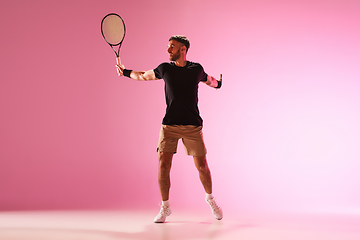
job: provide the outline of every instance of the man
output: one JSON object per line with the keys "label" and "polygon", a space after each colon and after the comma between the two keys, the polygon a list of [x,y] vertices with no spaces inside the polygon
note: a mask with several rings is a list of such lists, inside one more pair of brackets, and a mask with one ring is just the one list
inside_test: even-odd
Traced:
{"label": "man", "polygon": [[202,120],[199,114],[198,103],[198,86],[199,82],[203,82],[209,86],[215,88],[221,88],[222,80],[221,74],[219,82],[213,77],[206,74],[200,64],[192,62],[186,60],[186,55],[190,45],[189,40],[184,36],[175,35],[169,39],[168,52],[171,63],[162,63],[155,69],[147,71],[135,71],[129,70],[119,63],[116,65],[119,76],[124,76],[141,81],[145,81],[163,79],[165,82],[165,91],[167,107],[165,117],[163,118],[158,145],[159,165],[158,181],[162,200],[162,205],[159,213],[154,220],[155,223],[163,223],[171,213],[169,201],[170,177],[170,170],[174,153],[176,153],[178,140],[181,138],[187,154],[193,156],[195,165],[199,172],[199,176],[206,193],[206,200],[210,206],[216,219],[221,220],[223,216],[222,210],[216,203],[212,193],[212,184],[211,175],[206,158],[206,150],[202,133]]}

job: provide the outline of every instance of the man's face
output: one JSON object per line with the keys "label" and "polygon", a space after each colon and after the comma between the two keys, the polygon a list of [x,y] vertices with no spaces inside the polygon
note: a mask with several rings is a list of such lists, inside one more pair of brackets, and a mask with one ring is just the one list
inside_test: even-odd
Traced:
{"label": "man's face", "polygon": [[170,41],[169,42],[168,49],[169,57],[170,61],[175,61],[179,59],[180,57],[181,46],[185,46],[179,42],[175,41],[177,40],[172,40]]}

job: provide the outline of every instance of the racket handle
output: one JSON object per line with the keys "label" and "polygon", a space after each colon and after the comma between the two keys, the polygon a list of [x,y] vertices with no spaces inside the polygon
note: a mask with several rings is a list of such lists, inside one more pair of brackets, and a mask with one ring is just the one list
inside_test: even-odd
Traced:
{"label": "racket handle", "polygon": [[121,65],[121,62],[120,57],[118,57],[116,58],[117,64],[117,65]]}

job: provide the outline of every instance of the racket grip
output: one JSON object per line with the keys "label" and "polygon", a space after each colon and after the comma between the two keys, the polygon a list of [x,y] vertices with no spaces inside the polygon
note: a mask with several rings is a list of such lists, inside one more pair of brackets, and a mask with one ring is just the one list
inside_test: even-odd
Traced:
{"label": "racket grip", "polygon": [[117,64],[117,65],[121,65],[121,61],[120,57],[118,57],[116,58]]}

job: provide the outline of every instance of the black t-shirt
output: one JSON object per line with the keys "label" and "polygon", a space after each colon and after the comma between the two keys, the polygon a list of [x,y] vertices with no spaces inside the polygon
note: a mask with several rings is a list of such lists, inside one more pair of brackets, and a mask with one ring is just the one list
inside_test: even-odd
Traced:
{"label": "black t-shirt", "polygon": [[200,116],[198,106],[198,85],[200,81],[207,82],[207,75],[204,71],[203,67],[198,63],[190,62],[188,60],[186,66],[182,67],[177,67],[174,62],[168,63],[162,63],[154,70],[156,78],[165,80],[165,92],[167,108],[162,124],[167,125],[191,125],[202,126],[202,119]]}

